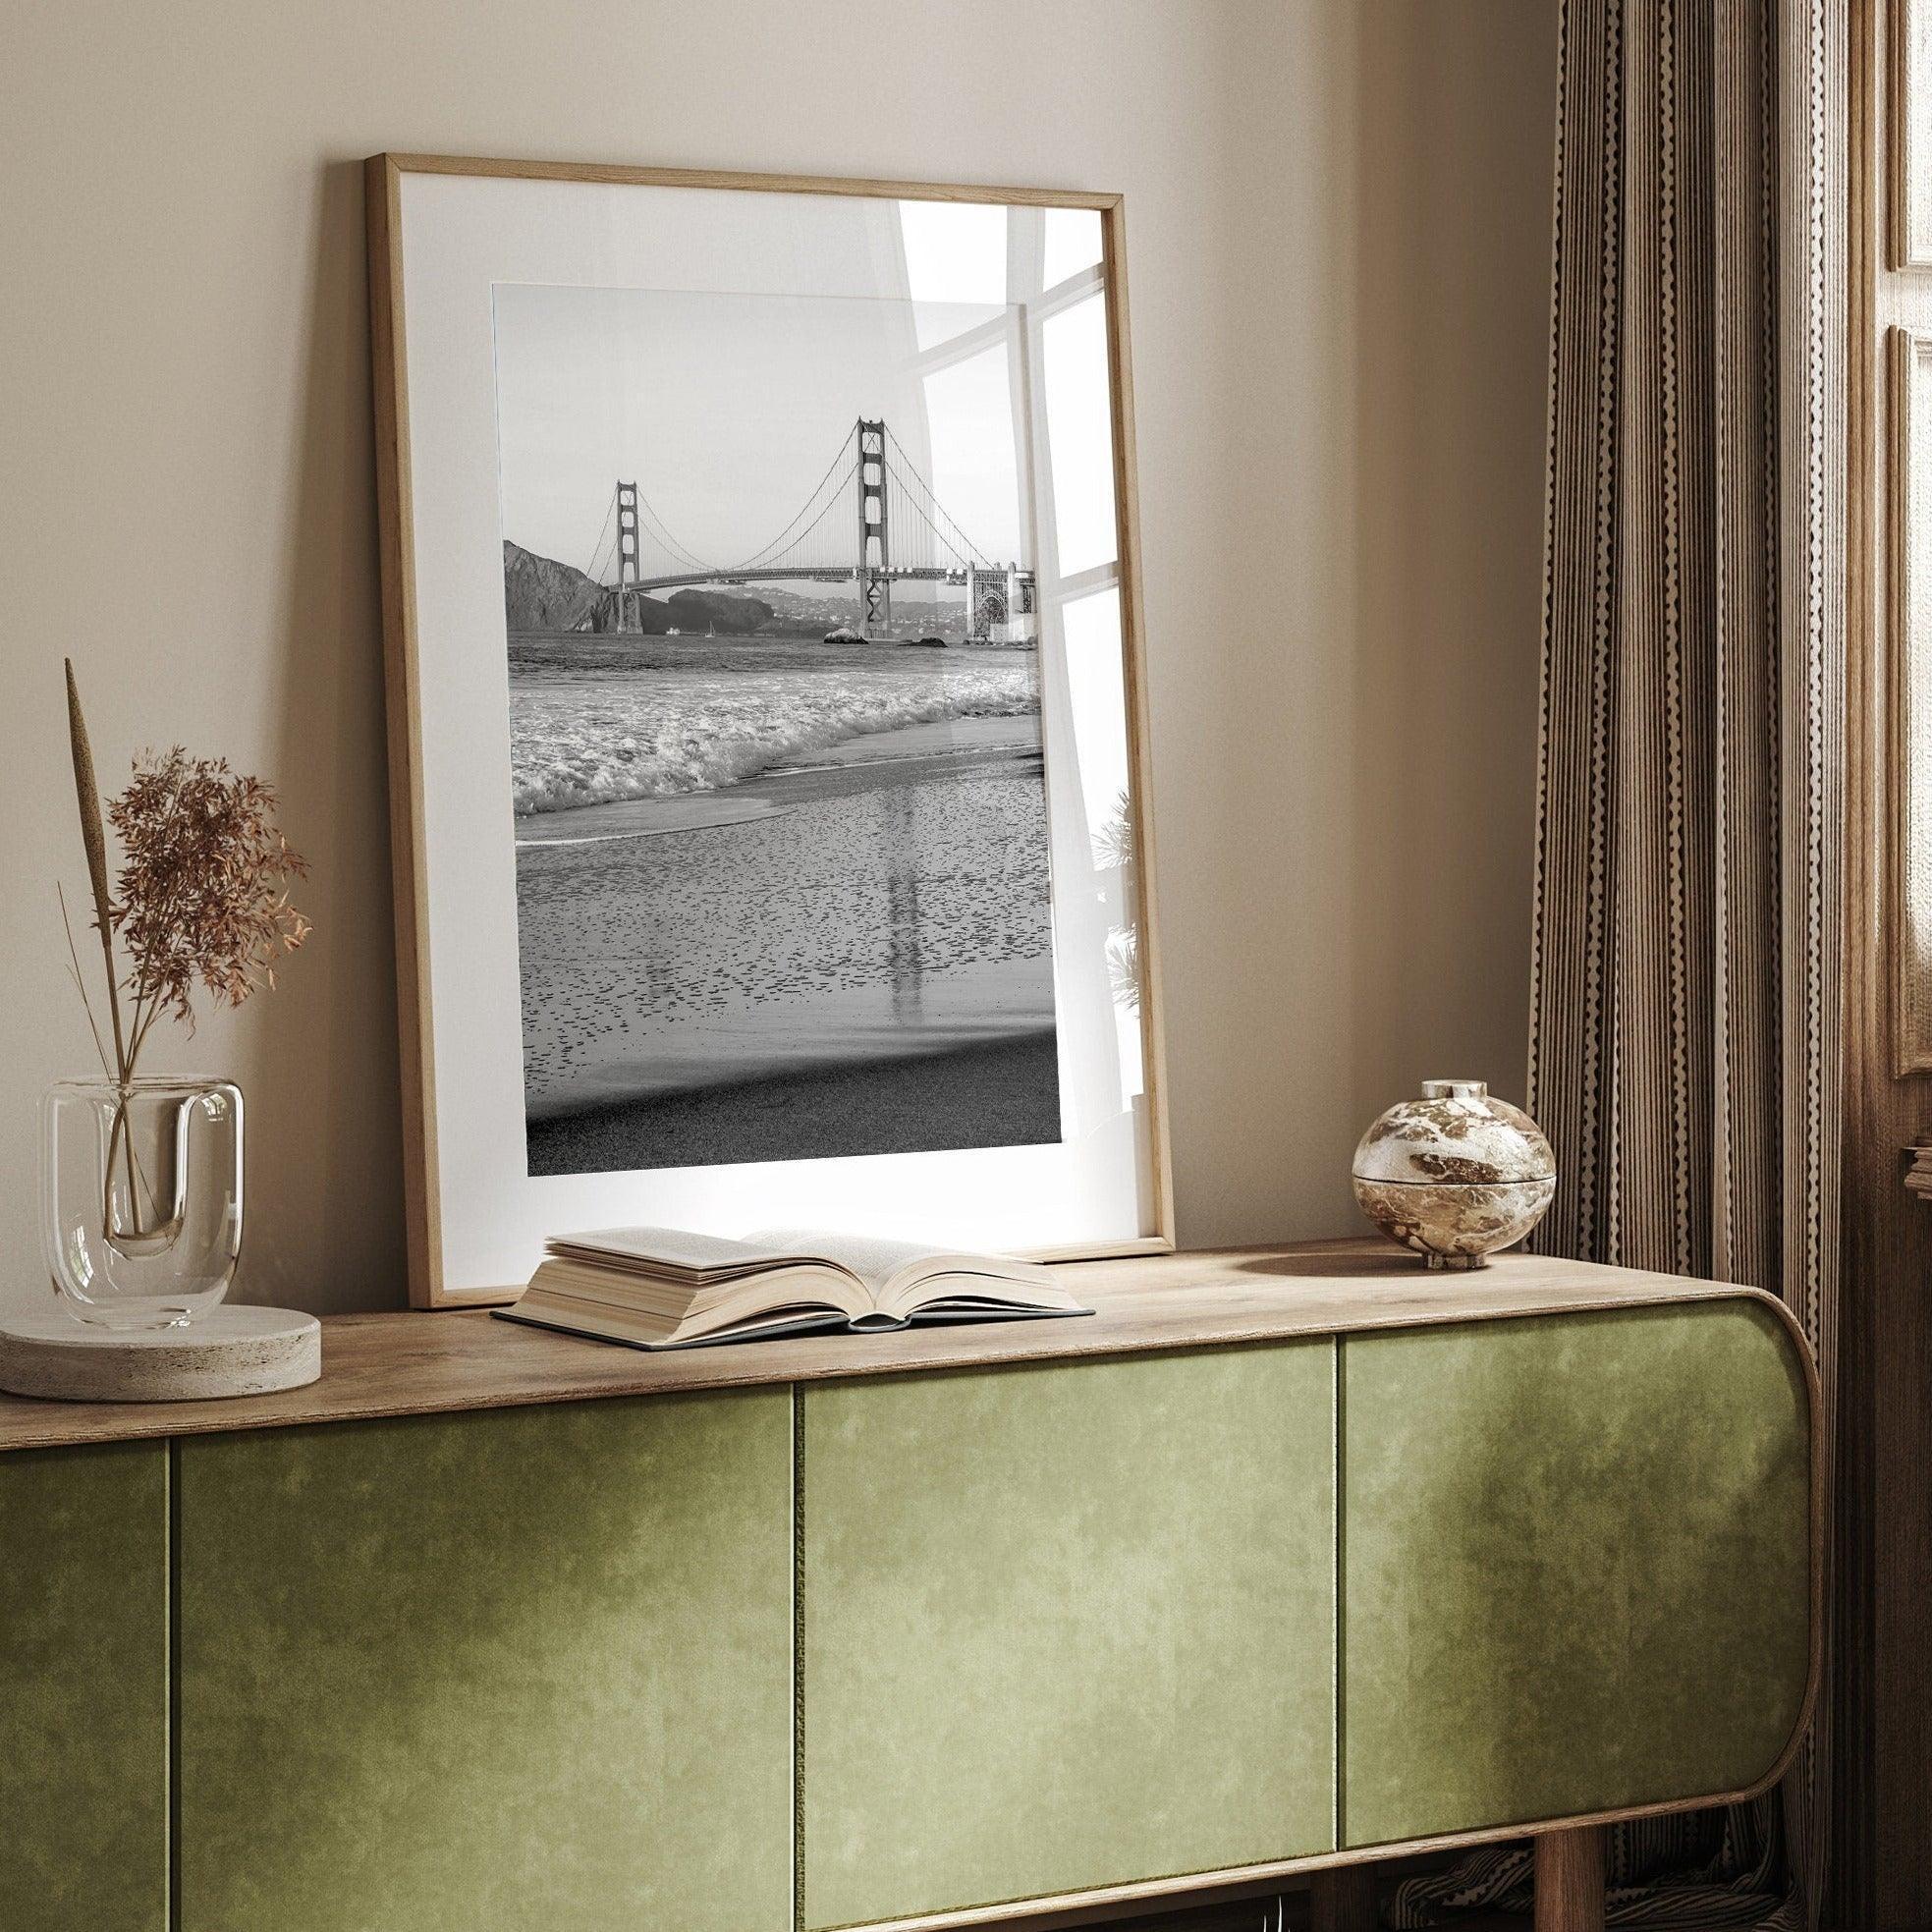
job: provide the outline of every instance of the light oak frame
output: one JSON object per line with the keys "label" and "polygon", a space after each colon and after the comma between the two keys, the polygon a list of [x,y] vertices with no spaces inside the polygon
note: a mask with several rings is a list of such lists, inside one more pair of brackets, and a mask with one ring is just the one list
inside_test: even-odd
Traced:
{"label": "light oak frame", "polygon": [[1172,1172],[1166,1116],[1147,691],[1131,354],[1128,330],[1124,197],[1118,193],[384,152],[364,163],[396,939],[410,1300],[427,1309],[487,1305],[513,1300],[523,1284],[477,1290],[451,1287],[443,1280],[433,1029],[428,957],[418,645],[401,231],[402,178],[417,174],[978,203],[1093,210],[1101,219],[1111,398],[1131,825],[1135,863],[1139,1006],[1149,1176],[1150,1235],[1101,1243],[1036,1250],[1037,1259],[1068,1260],[1158,1253],[1173,1249]]}

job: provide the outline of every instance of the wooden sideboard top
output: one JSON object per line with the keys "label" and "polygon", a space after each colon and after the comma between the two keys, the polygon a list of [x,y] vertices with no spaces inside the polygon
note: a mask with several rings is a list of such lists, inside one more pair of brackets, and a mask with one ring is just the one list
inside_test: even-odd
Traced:
{"label": "wooden sideboard top", "polygon": [[0,1395],[0,1451],[552,1403],[610,1396],[664,1394],[1254,1342],[1343,1332],[1652,1304],[1753,1293],[1735,1286],[1518,1253],[1502,1254],[1480,1272],[1430,1272],[1418,1258],[1375,1241],[1329,1241],[1283,1247],[1200,1251],[1061,1265],[1069,1286],[1096,1309],[1091,1317],[911,1329],[873,1335],[827,1334],[654,1353],[504,1322],[483,1311],[385,1312],[325,1318],[322,1379],[306,1388],[259,1397],[172,1404],[61,1403]]}

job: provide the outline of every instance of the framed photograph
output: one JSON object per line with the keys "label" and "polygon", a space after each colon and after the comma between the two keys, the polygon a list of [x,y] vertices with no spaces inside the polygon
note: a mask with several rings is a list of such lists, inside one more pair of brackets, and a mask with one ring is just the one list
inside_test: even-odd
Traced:
{"label": "framed photograph", "polygon": [[413,1298],[426,1307],[499,1301],[522,1291],[549,1235],[658,1223],[720,1234],[814,1226],[1068,1258],[1170,1247],[1121,199],[1118,195],[380,155],[367,168]]}

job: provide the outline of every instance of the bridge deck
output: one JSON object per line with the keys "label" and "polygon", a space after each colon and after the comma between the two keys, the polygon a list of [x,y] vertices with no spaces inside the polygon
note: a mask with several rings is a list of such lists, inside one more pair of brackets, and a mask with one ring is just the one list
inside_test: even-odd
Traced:
{"label": "bridge deck", "polygon": [[[608,590],[634,590],[648,592],[659,589],[711,584],[798,581],[830,582],[857,580],[862,578],[890,581],[923,580],[965,585],[967,575],[965,570],[939,567],[904,567],[870,568],[856,565],[848,567],[778,568],[657,576],[602,585]],[[1018,581],[1032,581],[1031,571],[1017,571],[1012,574]],[[988,571],[980,575],[987,578],[1007,575],[1002,571]]]}

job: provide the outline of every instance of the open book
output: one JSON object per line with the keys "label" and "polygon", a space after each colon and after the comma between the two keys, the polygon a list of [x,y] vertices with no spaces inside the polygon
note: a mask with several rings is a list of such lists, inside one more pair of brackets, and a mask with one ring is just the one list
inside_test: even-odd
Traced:
{"label": "open book", "polygon": [[1049,1268],[985,1254],[937,1251],[913,1242],[816,1231],[768,1230],[738,1241],[658,1227],[599,1231],[553,1239],[523,1298],[497,1313],[510,1319],[651,1349],[758,1338],[821,1328],[888,1330],[918,1322],[959,1322],[1090,1313],[1061,1287]]}

